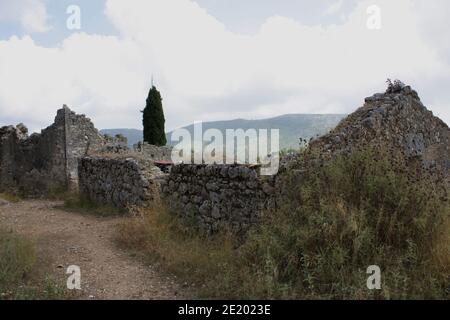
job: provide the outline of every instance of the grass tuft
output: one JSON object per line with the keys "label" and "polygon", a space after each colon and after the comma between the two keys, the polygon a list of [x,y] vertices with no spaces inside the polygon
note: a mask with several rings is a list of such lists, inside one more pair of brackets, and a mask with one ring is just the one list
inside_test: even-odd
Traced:
{"label": "grass tuft", "polygon": [[[434,175],[381,150],[368,149],[337,157],[329,162],[305,160],[299,177],[288,173],[282,177],[286,192],[278,209],[265,214],[260,224],[252,230],[243,244],[238,247],[230,235],[206,238],[180,225],[176,218],[163,208],[150,209],[140,217],[127,220],[118,228],[118,240],[120,244],[145,258],[151,263],[157,263],[165,270],[194,285],[198,296],[204,298],[271,299],[448,299],[450,286],[450,213],[447,188]],[[381,268],[382,290],[369,290],[366,285],[368,276],[367,267],[377,265]]]}
{"label": "grass tuft", "polygon": [[32,269],[33,265],[34,265],[36,256],[33,244],[29,241],[26,240],[11,232],[4,229],[0,229],[0,291],[2,291],[10,285],[23,280]]}
{"label": "grass tuft", "polygon": [[36,251],[34,243],[10,231],[0,228],[0,300],[53,300],[66,299],[70,298],[70,294],[53,279],[47,276],[41,279],[41,273],[36,263]]}
{"label": "grass tuft", "polygon": [[85,214],[89,214],[102,217],[107,217],[122,215],[125,211],[110,205],[104,205],[96,203],[77,194],[68,194],[63,198],[64,202],[63,209],[74,212]]}
{"label": "grass tuft", "polygon": [[215,296],[214,292],[216,288],[215,281],[221,281],[224,276],[223,272],[230,269],[233,263],[230,258],[234,255],[235,242],[231,236],[227,234],[218,235],[214,238],[208,238],[199,234],[180,222],[163,205],[150,209],[141,209],[140,215],[128,219],[118,225],[116,240],[121,247],[128,248],[132,254],[143,258],[145,262],[155,265],[179,278],[185,284],[197,288],[198,296],[204,298]]}
{"label": "grass tuft", "polygon": [[2,199],[12,203],[17,203],[21,201],[22,199],[18,196],[13,194],[5,193],[0,193],[0,199]]}

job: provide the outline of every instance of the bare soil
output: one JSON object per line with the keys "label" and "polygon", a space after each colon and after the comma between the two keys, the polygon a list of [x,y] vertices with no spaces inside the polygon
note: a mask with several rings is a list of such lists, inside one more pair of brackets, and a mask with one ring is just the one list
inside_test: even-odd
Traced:
{"label": "bare soil", "polygon": [[62,203],[58,202],[39,200],[28,200],[15,203],[0,204],[0,224],[35,241],[37,247],[39,262],[48,273],[57,279],[59,284],[65,288],[68,276],[65,272],[70,265],[78,265],[81,270],[81,284],[82,288],[75,296],[81,299],[97,299],[101,300],[112,299],[179,299],[188,297],[182,287],[178,285],[176,279],[162,274],[153,267],[145,265],[140,261],[132,257],[129,253],[118,248],[114,242],[115,226],[127,217],[110,217],[106,218],[66,211],[62,209]]}

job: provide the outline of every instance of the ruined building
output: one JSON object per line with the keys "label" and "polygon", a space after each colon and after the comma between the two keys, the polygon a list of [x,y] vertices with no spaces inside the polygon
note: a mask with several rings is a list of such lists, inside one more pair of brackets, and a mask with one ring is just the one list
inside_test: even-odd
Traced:
{"label": "ruined building", "polygon": [[[170,148],[160,148],[143,144],[136,146],[134,151],[128,151],[124,137],[107,137],[100,135],[88,117],[77,115],[66,107],[58,111],[54,124],[38,134],[28,136],[27,129],[22,125],[0,128],[0,192],[17,190],[27,194],[40,194],[55,190],[64,190],[77,185],[81,194],[91,200],[125,209],[131,207],[149,205],[158,198],[165,201],[168,207],[179,216],[197,224],[199,228],[211,234],[226,228],[244,234],[253,224],[257,223],[264,210],[276,208],[283,190],[282,175],[287,174],[301,183],[302,168],[295,167],[302,162],[294,156],[282,162],[278,176],[261,177],[257,167],[237,165],[175,165],[167,173],[161,172],[155,165],[158,161],[170,159]],[[428,171],[436,172],[450,183],[450,128],[423,105],[417,93],[408,86],[398,86],[365,99],[364,105],[346,118],[331,132],[311,142],[307,150],[325,160],[329,159],[340,153],[348,153],[367,146],[399,152],[408,163],[417,163]]]}
{"label": "ruined building", "polygon": [[311,143],[310,148],[319,150],[320,154],[329,155],[344,152],[350,152],[355,149],[370,145],[377,148],[386,148],[396,152],[401,152],[405,159],[419,159],[425,168],[440,172],[450,180],[450,130],[446,123],[437,117],[423,105],[416,91],[409,86],[400,86],[396,88],[390,88],[384,93],[378,93],[365,99],[365,104],[343,120],[334,130]]}
{"label": "ruined building", "polygon": [[24,125],[0,127],[0,192],[16,192],[29,195],[37,195],[57,191],[63,191],[76,186],[78,179],[78,159],[89,153],[99,151],[115,143],[114,139],[108,139],[100,134],[89,118],[71,111],[67,106],[63,106],[57,113],[54,123],[39,134],[35,133],[28,137],[28,130]]}

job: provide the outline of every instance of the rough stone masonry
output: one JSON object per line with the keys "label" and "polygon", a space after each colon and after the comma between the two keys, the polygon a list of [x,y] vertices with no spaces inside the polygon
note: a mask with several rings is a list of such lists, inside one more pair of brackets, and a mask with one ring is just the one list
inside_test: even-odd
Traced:
{"label": "rough stone masonry", "polygon": [[147,160],[139,159],[128,156],[110,155],[112,156],[90,156],[79,159],[79,186],[80,194],[90,200],[100,204],[109,205],[125,210],[134,207],[146,207],[159,200],[160,190],[160,180],[164,175],[157,167]]}
{"label": "rough stone masonry", "polygon": [[54,123],[39,134],[35,133],[28,137],[28,130],[24,125],[0,127],[0,192],[19,193],[27,195],[41,195],[56,191],[62,191],[72,188],[76,188],[78,179],[78,158],[90,153],[100,151],[108,145],[108,141],[101,135],[90,120],[83,115],[78,115],[65,106],[57,112]]}
{"label": "rough stone masonry", "polygon": [[[417,93],[408,86],[401,86],[382,93],[376,94],[365,99],[365,104],[341,122],[334,130],[312,142],[308,148],[312,151],[316,150],[325,159],[340,153],[347,153],[359,148],[370,145],[376,148],[386,148],[400,152],[408,160],[420,160],[425,169],[435,171],[450,181],[450,129],[443,121],[433,115],[422,103]],[[257,170],[240,166],[183,165],[174,167],[163,190],[172,209],[182,217],[193,222],[208,233],[213,233],[227,228],[239,233],[244,232],[257,222],[266,209],[276,208],[277,202],[282,201],[283,188],[281,175],[287,174],[296,181],[301,182],[302,171],[295,167],[296,158],[286,162],[282,159],[278,176],[265,180],[257,174]]]}
{"label": "rough stone masonry", "polygon": [[[88,118],[76,114],[65,107],[58,111],[54,124],[38,134],[28,135],[27,129],[22,125],[0,128],[0,191],[23,190],[32,193],[43,193],[58,187],[65,188],[78,182],[81,193],[94,201],[122,208],[137,206],[148,206],[162,195],[168,207],[183,219],[193,222],[202,230],[210,234],[226,229],[241,234],[257,223],[266,209],[275,208],[282,189],[277,176],[271,177],[259,176],[258,167],[238,165],[174,165],[169,174],[164,174],[152,164],[160,157],[167,157],[170,149],[159,150],[152,146],[144,146],[135,154],[126,149],[123,138],[112,139],[101,136]],[[450,182],[450,128],[424,107],[415,91],[408,86],[404,86],[366,98],[364,106],[343,120],[334,130],[312,142],[308,149],[316,149],[326,158],[342,152],[348,152],[365,145],[387,147],[402,152],[406,158],[420,159],[424,167],[442,172]],[[286,173],[296,177],[295,164],[295,157],[287,162],[281,161],[280,175]],[[117,155],[105,155],[112,152]]]}
{"label": "rough stone masonry", "polygon": [[228,230],[236,234],[243,234],[260,219],[261,213],[275,205],[275,177],[260,176],[258,166],[232,165],[178,165],[173,167],[162,189],[167,204],[172,211],[177,213],[183,220],[193,222],[204,232],[211,234],[220,231]]}
{"label": "rough stone masonry", "polygon": [[378,93],[365,99],[365,104],[341,122],[334,130],[311,143],[310,149],[317,149],[322,155],[331,155],[343,152],[350,152],[356,148],[367,146],[382,147],[401,152],[406,159],[420,159],[424,167],[439,172],[450,181],[450,130],[446,123],[432,114],[422,103],[417,92],[409,86],[398,86],[394,88],[390,88],[384,93]]}

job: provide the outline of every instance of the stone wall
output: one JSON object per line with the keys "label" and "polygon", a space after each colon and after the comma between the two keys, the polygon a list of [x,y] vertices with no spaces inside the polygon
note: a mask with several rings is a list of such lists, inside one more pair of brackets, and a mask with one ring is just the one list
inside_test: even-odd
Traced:
{"label": "stone wall", "polygon": [[139,160],[129,157],[122,157],[118,156],[114,158],[98,156],[93,157],[84,157],[79,159],[79,167],[78,171],[79,179],[79,188],[81,196],[100,204],[110,205],[122,209],[126,209],[134,206],[139,207],[146,207],[159,198],[160,179],[164,178],[160,170],[149,162],[144,160]]}
{"label": "stone wall", "polygon": [[169,146],[159,146],[151,145],[145,142],[141,144],[141,142],[135,145],[134,146],[134,151],[140,154],[146,159],[156,161],[171,161],[173,147]]}
{"label": "stone wall", "polygon": [[16,189],[16,181],[17,177],[16,166],[19,166],[23,159],[19,159],[17,155],[22,153],[19,147],[21,141],[28,137],[28,130],[19,124],[17,127],[9,126],[0,128],[0,192],[4,192],[10,189]]}
{"label": "stone wall", "polygon": [[244,234],[253,225],[257,223],[264,210],[275,206],[275,177],[260,176],[258,167],[254,166],[232,165],[178,165],[173,167],[162,189],[165,201],[171,210],[176,213],[183,219],[194,223],[201,231],[211,234],[224,230],[228,230],[236,234]]}
{"label": "stone wall", "polygon": [[103,136],[99,134],[90,120],[83,115],[77,115],[66,106],[58,110],[53,124],[45,129],[39,134],[35,133],[29,136],[26,127],[20,124],[16,127],[10,126],[0,128],[0,192],[22,193],[28,195],[37,195],[57,191],[66,190],[71,187],[77,187],[78,169],[77,159],[102,147],[105,143]]}
{"label": "stone wall", "polygon": [[26,194],[36,194],[53,190],[66,188],[68,184],[66,169],[65,130],[64,121],[62,112],[58,112],[55,123],[46,129],[42,130],[41,134],[34,134],[28,137],[26,128],[21,126],[13,127],[4,127],[0,129],[0,142],[1,162],[0,189],[6,192],[18,192]]}
{"label": "stone wall", "polygon": [[128,139],[124,136],[120,134],[114,135],[116,136],[112,136],[105,134],[107,135],[103,135],[103,136],[105,140],[105,144],[99,151],[99,153],[116,154],[125,154],[130,152],[131,151],[128,147]]}
{"label": "stone wall", "polygon": [[432,114],[422,103],[417,92],[409,86],[400,86],[389,89],[384,93],[378,93],[365,99],[365,104],[341,122],[334,130],[311,143],[310,148],[316,149],[318,153],[325,155],[332,155],[343,152],[348,153],[355,149],[367,146],[388,148],[391,152],[401,152],[406,159],[420,159],[426,168],[444,174],[450,183],[450,130],[446,123]]}
{"label": "stone wall", "polygon": [[145,159],[141,159],[135,155],[114,156],[116,157],[94,156],[83,157],[79,161],[79,188],[81,196],[97,203],[111,205],[118,208],[125,209],[132,207],[148,207],[161,199],[171,211],[179,216],[186,222],[193,222],[203,232],[211,234],[226,230],[243,235],[253,225],[258,222],[264,210],[275,207],[276,191],[276,177],[260,176],[258,166],[228,165],[179,165],[171,167],[170,174],[165,174],[150,161]]}
{"label": "stone wall", "polygon": [[78,183],[78,159],[88,154],[96,152],[104,147],[107,141],[99,132],[95,127],[91,120],[84,115],[79,115],[72,111],[66,106],[64,106],[63,110],[65,130],[66,144],[66,156],[68,180],[70,186],[76,186]]}

